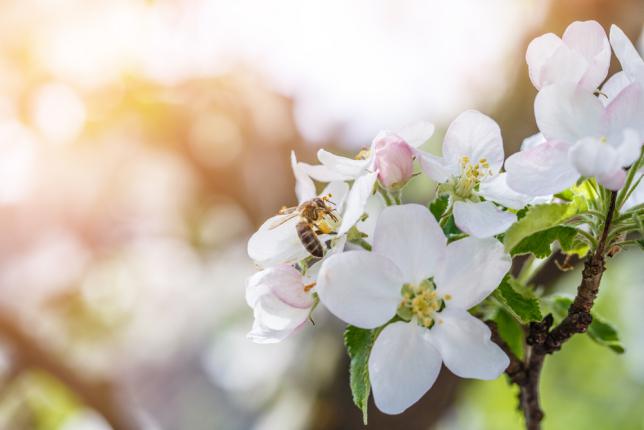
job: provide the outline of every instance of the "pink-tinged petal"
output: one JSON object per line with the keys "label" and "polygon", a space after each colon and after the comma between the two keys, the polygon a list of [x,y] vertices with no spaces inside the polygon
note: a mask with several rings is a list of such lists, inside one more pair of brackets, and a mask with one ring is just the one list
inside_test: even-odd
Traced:
{"label": "pink-tinged petal", "polygon": [[534,147],[538,145],[539,144],[544,143],[547,141],[546,140],[542,133],[539,132],[524,139],[520,147],[520,150],[526,150]]}
{"label": "pink-tinged petal", "polygon": [[575,183],[580,175],[568,159],[568,153],[570,146],[566,143],[558,141],[550,141],[536,146],[527,150],[515,153],[506,160],[505,166],[507,173],[507,183],[514,191],[534,196],[545,196],[562,191]]}
{"label": "pink-tinged petal", "polygon": [[493,119],[475,110],[469,110],[460,114],[449,126],[443,142],[443,157],[450,166],[460,166],[462,157],[467,156],[474,163],[484,159],[489,163],[491,170],[495,173],[501,169],[504,157],[503,143],[499,126]]}
{"label": "pink-tinged petal", "polygon": [[644,136],[644,87],[634,82],[621,91],[607,106],[603,118],[609,126],[609,132],[614,136],[608,136],[609,140],[620,140],[623,129],[631,128],[637,131],[640,135]]}
{"label": "pink-tinged petal", "polygon": [[628,38],[620,28],[615,25],[612,25],[610,31],[610,42],[623,70],[633,82],[640,82],[641,85],[644,85],[644,61]]}
{"label": "pink-tinged petal", "polygon": [[591,177],[598,177],[604,175],[610,175],[621,169],[619,162],[618,152],[616,148],[595,138],[585,138],[578,141],[569,151],[569,157],[571,162],[582,176]]}
{"label": "pink-tinged petal", "polygon": [[434,125],[432,123],[425,121],[419,121],[400,130],[397,134],[401,137],[413,148],[418,148],[430,139],[434,133],[435,129]]}
{"label": "pink-tinged petal", "polygon": [[601,92],[598,97],[604,106],[606,106],[615,99],[616,96],[632,83],[631,81],[623,71],[614,74],[607,80],[601,88]]}
{"label": "pink-tinged petal", "polygon": [[622,188],[625,182],[626,177],[626,173],[623,169],[619,169],[609,174],[601,175],[597,177],[598,182],[606,188],[613,191],[617,191]]}
{"label": "pink-tinged petal", "polygon": [[261,267],[267,267],[285,263],[294,263],[306,257],[308,253],[301,243],[296,230],[296,225],[299,220],[297,216],[287,220],[290,215],[278,215],[268,219],[250,238],[247,247],[248,256],[255,261],[255,263]]}
{"label": "pink-tinged petal", "polygon": [[561,140],[572,144],[582,137],[593,136],[601,136],[606,128],[606,123],[604,119],[604,109],[600,101],[593,94],[582,87],[567,83],[548,85],[540,91],[535,99],[535,116],[539,129],[548,140]]}
{"label": "pink-tinged petal", "polygon": [[[458,166],[448,166],[442,158],[426,152],[418,150],[416,149],[415,154],[424,173],[433,180],[440,183],[444,183],[453,175],[459,175]],[[450,169],[450,167],[454,167],[454,169]]]}
{"label": "pink-tinged petal", "polygon": [[293,173],[295,177],[295,192],[299,203],[316,197],[316,190],[315,185],[311,178],[306,174],[305,170],[296,158],[295,152],[291,150],[291,165]]}
{"label": "pink-tinged petal", "polygon": [[399,269],[392,261],[385,257],[374,253],[363,251],[350,251],[331,256],[323,264],[318,276],[317,291],[321,301],[334,315],[346,322],[358,327],[371,329],[382,325],[394,316],[401,298],[401,289],[404,282]]}
{"label": "pink-tinged petal", "polygon": [[374,166],[381,184],[387,187],[402,185],[411,179],[413,172],[413,163],[414,159],[413,148],[399,136],[395,134],[383,132],[378,135],[374,141],[373,148],[375,152],[375,157]]}
{"label": "pink-tinged petal", "polygon": [[359,219],[364,213],[367,200],[373,193],[374,185],[377,179],[377,172],[372,172],[361,176],[356,179],[348,195],[341,225],[338,231],[338,234],[345,234]]}
{"label": "pink-tinged petal", "polygon": [[479,239],[468,237],[448,244],[445,260],[435,277],[438,294],[444,296],[448,293],[452,298],[446,302],[448,307],[453,306],[463,309],[468,309],[479,303],[498,287],[511,266],[511,259],[500,242],[493,238]]}
{"label": "pink-tinged petal", "polygon": [[374,235],[373,250],[374,252],[387,257],[399,267],[406,283],[417,284],[433,275],[444,254],[447,240],[439,225],[426,207],[415,204],[406,204],[406,205],[386,207],[380,215]]}
{"label": "pink-tinged petal", "polygon": [[521,209],[534,200],[533,197],[525,194],[519,193],[510,188],[507,182],[507,173],[502,173],[489,180],[480,183],[478,194],[486,199],[500,204],[508,208],[517,210]]}
{"label": "pink-tinged petal", "polygon": [[490,340],[491,334],[490,330],[485,324],[462,309],[452,308],[448,305],[438,316],[438,321],[430,331],[430,339],[439,351],[447,368],[459,377],[487,380],[495,379],[503,373],[509,364],[509,359],[499,346]]}
{"label": "pink-tinged petal", "polygon": [[311,307],[313,303],[313,299],[309,293],[305,291],[303,278],[300,272],[292,266],[288,265],[279,265],[274,267],[260,271],[250,278],[247,288],[247,301],[252,307],[257,297],[265,294],[257,294],[256,292],[265,291],[272,294],[285,303],[293,307],[300,308],[307,308]]}
{"label": "pink-tinged petal", "polygon": [[548,33],[534,39],[530,43],[526,52],[526,61],[528,65],[529,72],[529,76],[533,84],[537,89],[541,89],[544,84],[541,77],[542,71],[550,58],[563,43],[559,37],[552,33]]}
{"label": "pink-tinged petal", "polygon": [[371,162],[371,160],[358,160],[340,156],[331,153],[323,149],[320,149],[317,154],[318,160],[329,169],[338,173],[344,177],[356,178],[363,174]]}
{"label": "pink-tinged petal", "polygon": [[565,31],[562,37],[563,42],[569,47],[583,56],[587,62],[587,67],[580,83],[587,89],[594,90],[603,82],[607,75],[610,63],[611,49],[606,33],[601,25],[595,21],[586,21],[582,22],[576,21],[569,25]]}
{"label": "pink-tinged petal", "polygon": [[442,361],[439,352],[428,339],[428,330],[413,323],[396,322],[385,327],[376,340],[371,352],[368,363],[369,375],[375,403],[379,410],[387,414],[397,414],[401,413],[419,400],[432,386],[436,380],[440,371]]}
{"label": "pink-tinged petal", "polygon": [[307,320],[310,310],[309,308],[298,308],[290,306],[280,300],[276,296],[268,294],[261,297],[256,304],[254,308],[254,324],[247,336],[256,343],[273,343],[278,342],[286,338],[301,326]]}
{"label": "pink-tinged petal", "polygon": [[471,202],[458,201],[454,203],[453,212],[455,223],[460,230],[472,236],[479,238],[484,238],[491,237],[504,232],[517,220],[516,214],[502,210],[489,201],[475,203]]}
{"label": "pink-tinged petal", "polygon": [[588,62],[582,55],[563,43],[552,55],[542,69],[541,74],[542,89],[548,85],[566,82],[573,84],[577,84],[582,80],[585,73],[588,69]]}

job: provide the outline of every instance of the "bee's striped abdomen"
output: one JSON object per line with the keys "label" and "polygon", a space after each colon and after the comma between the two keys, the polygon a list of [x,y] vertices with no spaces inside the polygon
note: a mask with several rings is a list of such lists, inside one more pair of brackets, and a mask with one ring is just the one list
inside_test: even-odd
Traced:
{"label": "bee's striped abdomen", "polygon": [[303,220],[296,225],[297,232],[301,242],[307,251],[312,255],[319,258],[323,257],[324,253],[324,249],[317,236],[307,221]]}

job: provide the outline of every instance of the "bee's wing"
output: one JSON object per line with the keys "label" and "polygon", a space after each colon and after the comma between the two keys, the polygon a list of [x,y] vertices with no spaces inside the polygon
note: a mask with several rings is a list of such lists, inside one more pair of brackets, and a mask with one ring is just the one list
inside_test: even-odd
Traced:
{"label": "bee's wing", "polygon": [[292,219],[298,216],[300,214],[297,212],[293,211],[288,214],[282,219],[278,220],[272,224],[270,225],[269,230],[270,230],[274,229]]}

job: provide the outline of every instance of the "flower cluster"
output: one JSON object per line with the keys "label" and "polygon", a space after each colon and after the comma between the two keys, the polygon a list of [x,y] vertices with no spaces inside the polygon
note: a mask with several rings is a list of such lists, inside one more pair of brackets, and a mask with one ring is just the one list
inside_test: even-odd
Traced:
{"label": "flower cluster", "polygon": [[[249,279],[246,296],[249,306],[253,308],[255,321],[249,337],[259,343],[279,342],[305,325],[319,302],[351,327],[368,333],[366,368],[376,405],[385,413],[401,413],[423,396],[436,380],[442,364],[459,377],[482,379],[496,379],[509,365],[508,355],[492,340],[485,311],[499,304],[487,299],[508,277],[513,255],[529,252],[542,257],[543,244],[534,242],[550,237],[545,250],[559,248],[582,255],[597,244],[594,235],[608,206],[605,197],[612,191],[620,191],[616,201],[622,225],[608,240],[617,247],[628,232],[640,230],[644,198],[641,170],[644,135],[644,63],[622,31],[613,25],[609,40],[600,24],[592,21],[571,23],[561,38],[550,33],[533,40],[526,53],[530,77],[538,92],[535,101],[535,115],[540,133],[525,140],[520,151],[505,160],[501,130],[494,120],[478,111],[466,110],[450,124],[443,139],[441,157],[419,149],[434,133],[434,125],[422,121],[397,132],[382,131],[369,146],[350,158],[319,150],[317,166],[300,162],[291,154],[298,206],[281,210],[265,222],[248,242],[248,254],[262,270]],[[435,197],[428,206],[401,203],[401,190],[415,175],[416,167],[436,183]],[[613,48],[624,70],[605,80]],[[325,185],[318,195],[316,182]]]}

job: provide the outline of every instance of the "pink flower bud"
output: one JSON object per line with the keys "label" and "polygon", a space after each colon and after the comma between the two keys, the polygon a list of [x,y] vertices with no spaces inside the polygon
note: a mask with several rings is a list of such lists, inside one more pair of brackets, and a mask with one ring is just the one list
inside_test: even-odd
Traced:
{"label": "pink flower bud", "polygon": [[413,172],[413,152],[410,146],[400,137],[392,133],[380,133],[375,140],[375,167],[378,172],[378,177],[382,185],[388,188],[404,185],[412,176]]}

